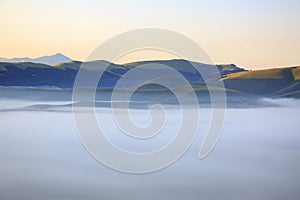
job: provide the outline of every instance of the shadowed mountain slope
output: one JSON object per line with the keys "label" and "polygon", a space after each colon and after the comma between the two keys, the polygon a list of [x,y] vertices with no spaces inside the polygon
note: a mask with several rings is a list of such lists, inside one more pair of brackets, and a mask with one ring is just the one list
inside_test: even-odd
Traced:
{"label": "shadowed mountain slope", "polygon": [[[217,65],[214,68],[212,65],[186,61],[187,60],[174,59],[176,60],[162,60],[135,62],[122,65],[115,64],[101,60],[88,62],[84,63],[87,68],[83,70],[87,77],[94,77],[99,71],[102,75],[97,87],[108,89],[113,88],[120,78],[129,71],[140,66],[144,66],[143,70],[134,79],[128,81],[137,81],[143,77],[156,74],[159,75],[167,73],[165,65],[178,72],[198,91],[207,91],[206,85],[204,79],[208,81],[223,81],[227,91],[232,94],[248,94],[257,96],[280,97],[300,97],[300,67],[296,67],[278,68],[263,70],[248,71],[238,67],[233,64],[225,65]],[[0,63],[0,86],[40,87],[72,88],[78,71],[83,62],[72,61],[71,62],[61,63],[54,66],[29,62],[13,63],[4,62]],[[161,87],[150,85],[144,87],[144,89],[161,89]],[[197,72],[200,71],[201,75]]]}

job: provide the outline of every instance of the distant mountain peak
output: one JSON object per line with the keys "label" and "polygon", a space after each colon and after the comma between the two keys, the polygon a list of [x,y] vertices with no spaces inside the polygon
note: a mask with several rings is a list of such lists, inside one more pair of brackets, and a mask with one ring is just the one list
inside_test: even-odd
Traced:
{"label": "distant mountain peak", "polygon": [[48,55],[36,58],[30,58],[26,57],[22,58],[10,58],[12,59],[6,58],[0,58],[0,62],[10,62],[14,63],[19,62],[26,62],[39,63],[53,66],[57,65],[61,63],[71,62],[73,60],[68,57],[64,55],[61,53],[55,53],[57,54],[49,55],[48,57]]}
{"label": "distant mountain peak", "polygon": [[49,56],[47,57],[66,57],[69,58],[61,53],[57,53]]}

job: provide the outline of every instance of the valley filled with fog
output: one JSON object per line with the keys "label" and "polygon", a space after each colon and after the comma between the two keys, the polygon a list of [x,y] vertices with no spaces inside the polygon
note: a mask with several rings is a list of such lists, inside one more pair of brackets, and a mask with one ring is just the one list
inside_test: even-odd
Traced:
{"label": "valley filled with fog", "polygon": [[[186,153],[172,165],[156,172],[136,175],[118,172],[105,166],[93,158],[85,149],[78,136],[72,110],[72,90],[59,90],[15,89],[1,88],[0,109],[1,132],[0,149],[0,199],[44,200],[51,199],[147,199],[273,199],[298,199],[300,193],[299,189],[300,181],[300,134],[299,122],[300,101],[296,99],[271,99],[243,96],[236,97],[228,96],[228,105],[222,133],[213,151],[203,160],[198,159],[199,150],[211,118],[211,110],[205,96],[198,106],[200,118],[197,137]],[[129,151],[140,152],[152,151],[167,143],[174,135],[180,119],[180,109],[174,99],[168,94],[155,95],[142,93],[138,94],[134,97],[131,111],[132,119],[142,124],[147,124],[152,121],[148,116],[149,105],[156,103],[162,103],[165,108],[167,119],[166,125],[159,135],[150,140],[137,141],[122,134],[113,122],[110,105],[110,92],[100,92],[96,97],[95,110],[98,122],[111,140],[120,147]],[[169,100],[160,102],[159,100],[166,99],[167,95]],[[123,109],[121,105],[118,109]]]}

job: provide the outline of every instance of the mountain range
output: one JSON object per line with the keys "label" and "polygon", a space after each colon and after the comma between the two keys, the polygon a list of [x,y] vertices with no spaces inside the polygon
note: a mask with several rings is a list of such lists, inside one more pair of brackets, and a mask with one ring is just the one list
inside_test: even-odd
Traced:
{"label": "mountain range", "polygon": [[28,62],[44,64],[53,66],[58,64],[60,63],[69,62],[73,61],[70,58],[60,53],[57,53],[57,54],[49,56],[44,56],[36,58],[22,57],[24,58],[4,58],[0,57],[0,62],[18,63],[21,62]]}
{"label": "mountain range", "polygon": [[[159,74],[164,73],[164,69],[158,66],[165,65],[181,73],[185,78],[192,85],[195,90],[206,91],[206,84],[203,78],[203,74],[208,81],[223,81],[227,92],[231,94],[243,94],[264,97],[289,97],[300,98],[300,67],[294,67],[276,68],[264,70],[246,70],[233,64],[223,65],[216,65],[220,73],[221,77],[216,75],[215,71],[212,65],[178,59],[173,60],[160,60],[136,62],[120,65],[101,60],[97,61],[92,61],[85,63],[88,67],[85,72],[87,77],[91,77],[95,76],[95,70],[102,70],[103,74],[98,84],[98,88],[109,89],[115,87],[117,81],[129,71],[142,64],[146,64],[148,68],[144,69],[143,76],[156,73]],[[61,54],[57,54],[53,56],[36,58],[34,62],[0,62],[0,86],[9,87],[36,87],[67,88],[72,89],[77,72],[83,62],[77,61],[69,61],[72,60]],[[143,89],[157,89],[160,87],[148,85]],[[201,70],[201,75],[193,68],[195,67]],[[139,75],[133,78],[139,80]],[[66,62],[58,62],[61,60],[66,60]],[[109,67],[104,71],[105,66]],[[35,63],[37,62],[45,62],[43,63]]]}

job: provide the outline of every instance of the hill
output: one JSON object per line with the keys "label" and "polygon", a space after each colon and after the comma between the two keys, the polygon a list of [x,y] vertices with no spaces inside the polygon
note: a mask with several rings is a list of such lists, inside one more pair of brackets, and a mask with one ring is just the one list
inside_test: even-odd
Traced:
{"label": "hill", "polygon": [[[278,68],[263,70],[248,71],[233,64],[225,65],[216,65],[220,75],[217,74],[212,65],[186,61],[187,60],[174,59],[176,60],[160,60],[137,62],[120,65],[101,60],[88,62],[84,64],[89,67],[85,71],[87,77],[94,77],[96,71],[100,71],[104,74],[99,81],[98,88],[108,89],[113,88],[120,78],[132,69],[143,64],[146,67],[139,73],[141,74],[128,81],[137,81],[142,77],[158,74],[157,75],[168,73],[162,65],[166,65],[183,75],[198,92],[200,87],[202,92],[207,91],[203,76],[210,81],[223,81],[227,92],[235,95],[240,94],[269,97],[300,97],[300,67],[294,67]],[[72,62],[61,63],[54,66],[43,64],[28,62],[16,63],[0,62],[0,86],[43,87],[72,88],[77,72],[83,62],[77,61],[70,61]],[[164,89],[156,85],[147,85],[142,89]],[[194,67],[201,71],[201,76],[198,72]],[[108,69],[104,70],[105,66]],[[127,87],[126,84],[122,87]]]}
{"label": "hill", "polygon": [[263,70],[247,71],[234,73],[225,75],[227,76],[222,79],[226,87],[227,88],[250,94],[265,96],[275,96],[279,95],[283,97],[288,93],[299,90],[298,83],[300,76],[300,67],[290,67],[286,68],[278,68]]}

